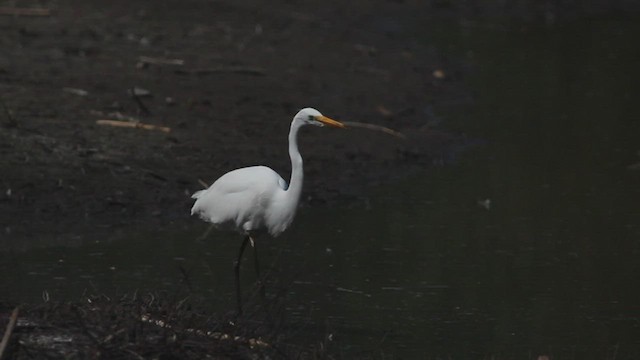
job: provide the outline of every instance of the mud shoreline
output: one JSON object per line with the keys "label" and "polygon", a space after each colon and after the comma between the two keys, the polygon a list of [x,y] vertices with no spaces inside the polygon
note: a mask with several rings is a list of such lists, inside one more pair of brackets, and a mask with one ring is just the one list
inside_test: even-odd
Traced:
{"label": "mud shoreline", "polygon": [[[0,14],[0,243],[8,256],[27,238],[42,246],[69,245],[71,232],[89,237],[97,230],[111,233],[120,227],[143,224],[147,229],[189,220],[190,195],[226,172],[239,167],[260,164],[270,166],[288,180],[287,133],[292,116],[302,107],[313,106],[332,118],[390,127],[406,135],[406,141],[365,129],[304,129],[299,142],[305,162],[305,181],[302,206],[346,206],[362,202],[367,186],[386,183],[455,159],[456,154],[476,144],[477,140],[447,129],[445,110],[472,106],[473,98],[464,85],[465,76],[475,70],[462,59],[451,58],[426,40],[426,21],[439,16],[465,27],[474,15],[495,11],[499,6],[452,5],[453,2],[375,1],[304,3],[293,1],[274,2],[269,9],[254,1],[81,1],[38,1],[45,12]],[[88,297],[73,303],[22,305],[7,351],[7,358],[260,358],[337,358],[321,343],[278,347],[288,337],[280,322],[269,328],[260,316],[238,322],[225,315],[212,315],[189,308],[189,302],[159,296],[153,301],[130,294],[118,299]],[[494,16],[518,15],[537,26],[552,26],[565,16],[577,16],[567,2],[523,2]],[[171,130],[167,132],[156,129],[112,127],[99,124],[98,120],[136,121]],[[5,329],[16,304],[4,304],[0,293],[0,329]],[[188,330],[196,328],[227,334],[230,338],[204,338]],[[621,1],[602,7],[606,11],[637,6]],[[171,324],[171,329],[143,320],[143,314]],[[57,347],[51,338],[76,340]],[[264,348],[256,339],[272,345]]]}
{"label": "mud shoreline", "polygon": [[[368,130],[333,131],[328,129],[304,129],[300,141],[305,164],[304,203],[350,202],[360,195],[364,184],[382,183],[449,158],[467,140],[436,128],[441,119],[434,108],[465,101],[459,74],[448,59],[413,37],[414,24],[400,22],[419,6],[372,2],[357,14],[345,14],[339,5],[316,11],[281,5],[281,9],[259,13],[252,4],[237,5],[195,1],[186,6],[170,1],[154,7],[151,2],[115,2],[107,6],[99,2],[57,2],[48,16],[4,16],[0,39],[5,50],[0,56],[0,165],[3,189],[0,195],[0,226],[12,237],[61,233],[79,226],[109,227],[134,223],[159,224],[189,217],[190,194],[233,168],[258,164],[270,166],[288,180],[287,133],[291,118],[299,108],[312,105],[333,118],[388,126],[409,136],[405,141]],[[130,121],[170,128],[170,132],[99,125],[96,120]],[[376,15],[388,11],[398,14],[398,20],[379,20]],[[410,35],[408,42],[397,40]]]}

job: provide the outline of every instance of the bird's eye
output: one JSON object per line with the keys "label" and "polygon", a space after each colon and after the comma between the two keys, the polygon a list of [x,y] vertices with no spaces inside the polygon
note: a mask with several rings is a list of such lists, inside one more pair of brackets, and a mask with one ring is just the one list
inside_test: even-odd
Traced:
{"label": "bird's eye", "polygon": [[309,121],[314,121],[316,120],[314,116],[313,115],[309,115],[308,118]]}

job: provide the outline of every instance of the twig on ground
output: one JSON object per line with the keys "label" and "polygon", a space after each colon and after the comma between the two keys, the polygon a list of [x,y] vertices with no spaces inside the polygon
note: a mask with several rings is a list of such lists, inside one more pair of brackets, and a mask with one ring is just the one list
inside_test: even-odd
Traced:
{"label": "twig on ground", "polygon": [[386,127],[370,124],[358,122],[349,122],[345,121],[344,124],[351,127],[355,127],[364,128],[372,130],[381,131],[390,135],[400,138],[405,139],[405,135],[399,132]]}
{"label": "twig on ground", "polygon": [[6,7],[0,7],[0,15],[19,16],[50,16],[50,10],[46,8],[28,8]]}
{"label": "twig on ground", "polygon": [[142,121],[138,118],[124,114],[121,113],[117,111],[115,112],[104,113],[104,112],[96,110],[89,110],[90,114],[99,117],[108,117],[117,120],[132,122],[140,122]]}
{"label": "twig on ground", "polygon": [[17,306],[12,312],[3,337],[1,342],[0,343],[0,359],[4,358],[3,357],[4,352],[9,342],[10,337],[17,322],[18,312],[19,314],[19,309]]}
{"label": "twig on ground", "polygon": [[371,297],[371,295],[362,291],[357,290],[353,290],[345,288],[340,287],[336,287],[336,290],[341,292],[345,292],[347,293],[363,295],[367,297]]}
{"label": "twig on ground", "polygon": [[138,128],[148,130],[156,130],[168,133],[171,131],[171,128],[167,127],[141,123],[139,122],[133,122],[114,120],[102,119],[104,120],[97,120],[95,124],[101,125],[119,127],[134,128]]}
{"label": "twig on ground", "polygon": [[[212,223],[205,232],[198,237],[197,236],[196,241],[201,242],[205,240],[210,233],[215,227]],[[208,267],[208,264],[207,265]]]}
{"label": "twig on ground", "polygon": [[144,360],[144,356],[143,358],[141,355],[130,349],[124,349],[124,351],[130,354],[136,358],[137,359]]}
{"label": "twig on ground", "polygon": [[151,115],[151,112],[141,99],[139,94],[135,87],[130,90],[130,94],[138,106],[141,111],[146,115]]}
{"label": "twig on ground", "polygon": [[67,93],[79,96],[86,96],[90,93],[89,92],[83,89],[67,87],[64,87],[62,90]]}
{"label": "twig on ground", "polygon": [[190,70],[178,69],[174,71],[177,73],[182,73],[202,75],[213,73],[234,73],[250,75],[261,76],[267,75],[264,69],[255,67],[239,66],[219,66],[221,67],[203,68]]}
{"label": "twig on ground", "polygon": [[172,65],[181,66],[185,63],[183,59],[178,59],[160,58],[143,56],[139,56],[138,61],[143,64],[164,65]]}
{"label": "twig on ground", "polygon": [[13,128],[13,127],[17,127],[18,124],[16,120],[13,116],[8,108],[2,99],[0,97],[0,105],[2,105],[2,107],[8,120],[7,124],[6,122],[6,127]]}

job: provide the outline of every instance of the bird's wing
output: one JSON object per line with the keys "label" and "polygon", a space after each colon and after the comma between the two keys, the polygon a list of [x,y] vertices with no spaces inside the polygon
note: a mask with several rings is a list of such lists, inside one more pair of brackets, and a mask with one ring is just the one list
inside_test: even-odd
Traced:
{"label": "bird's wing", "polygon": [[192,214],[197,213],[206,220],[214,223],[223,222],[244,217],[242,214],[256,214],[263,211],[275,193],[286,189],[286,182],[273,170],[264,166],[255,166],[234,170],[225,174],[217,180],[207,189],[196,192],[192,197],[197,199],[192,209]]}
{"label": "bird's wing", "polygon": [[225,174],[213,183],[209,189],[214,189],[228,194],[242,192],[250,190],[254,191],[267,190],[271,189],[275,185],[284,190],[288,187],[285,180],[273,170],[265,166],[252,166],[231,171]]}

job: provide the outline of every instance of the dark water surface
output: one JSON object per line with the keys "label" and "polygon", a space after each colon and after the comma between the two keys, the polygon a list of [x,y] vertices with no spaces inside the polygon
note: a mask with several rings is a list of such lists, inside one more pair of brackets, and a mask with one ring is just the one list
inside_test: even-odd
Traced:
{"label": "dark water surface", "polygon": [[[535,358],[543,353],[558,359],[640,359],[640,121],[638,99],[640,18],[626,20],[589,19],[541,29],[472,23],[415,30],[419,35],[465,60],[474,100],[461,106],[439,106],[444,126],[483,140],[484,144],[461,155],[453,164],[442,166],[398,183],[371,189],[367,207],[337,209],[309,207],[302,209],[292,230],[280,239],[261,244],[264,271],[277,281],[270,293],[284,298],[291,326],[300,329],[300,337],[327,336],[345,357],[369,355],[388,358]],[[232,265],[240,241],[236,235],[215,233],[202,243],[194,240],[207,226],[196,221],[168,226],[160,232],[147,229],[125,229],[108,237],[74,236],[62,241],[74,246],[41,247],[0,256],[0,289],[3,299],[35,303],[44,295],[54,299],[77,298],[86,290],[109,293],[151,290],[184,291],[179,265],[191,272],[193,291],[210,300],[213,309],[231,309],[234,303]],[[245,264],[245,288],[249,291],[253,277],[251,260]]]}

